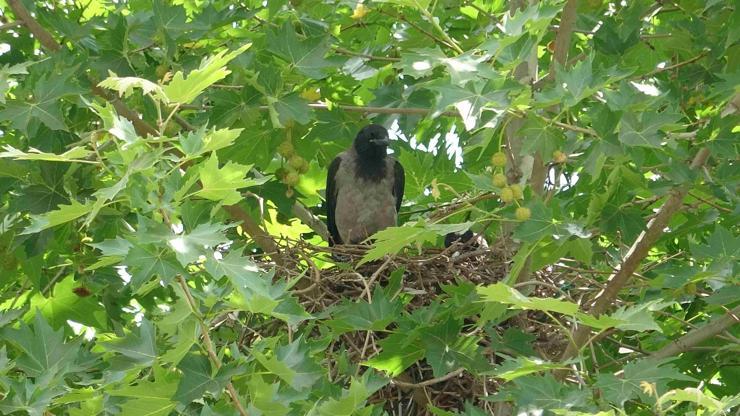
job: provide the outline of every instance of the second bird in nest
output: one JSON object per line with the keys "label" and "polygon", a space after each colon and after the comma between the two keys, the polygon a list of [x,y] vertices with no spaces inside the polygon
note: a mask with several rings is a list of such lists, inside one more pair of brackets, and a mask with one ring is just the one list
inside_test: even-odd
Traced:
{"label": "second bird in nest", "polygon": [[376,232],[392,226],[396,226],[404,191],[405,174],[402,166],[395,158],[387,154],[387,149],[390,142],[387,130],[380,125],[372,124],[361,129],[350,148],[337,156],[329,166],[326,188],[327,224],[330,235],[330,245],[343,244],[358,244]]}

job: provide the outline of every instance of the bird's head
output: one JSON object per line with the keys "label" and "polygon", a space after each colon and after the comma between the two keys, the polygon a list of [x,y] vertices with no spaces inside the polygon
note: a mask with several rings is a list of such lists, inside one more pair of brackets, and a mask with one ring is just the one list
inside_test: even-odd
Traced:
{"label": "bird's head", "polygon": [[382,125],[372,124],[361,129],[354,141],[354,146],[357,152],[362,158],[371,159],[384,159],[387,153],[387,148],[390,143],[388,132]]}

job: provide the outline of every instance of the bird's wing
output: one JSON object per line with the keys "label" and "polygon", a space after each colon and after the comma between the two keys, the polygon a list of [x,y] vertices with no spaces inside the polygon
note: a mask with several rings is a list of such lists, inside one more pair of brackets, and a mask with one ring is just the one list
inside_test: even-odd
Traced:
{"label": "bird's wing", "polygon": [[396,199],[396,213],[400,212],[404,191],[405,183],[405,173],[403,168],[399,161],[396,160],[394,166],[394,186],[393,193]]}
{"label": "bird's wing", "polygon": [[327,176],[326,189],[327,225],[330,234],[329,243],[330,245],[339,244],[343,244],[336,225],[335,214],[337,199],[336,177],[341,161],[341,157],[336,157],[332,162],[329,167]]}

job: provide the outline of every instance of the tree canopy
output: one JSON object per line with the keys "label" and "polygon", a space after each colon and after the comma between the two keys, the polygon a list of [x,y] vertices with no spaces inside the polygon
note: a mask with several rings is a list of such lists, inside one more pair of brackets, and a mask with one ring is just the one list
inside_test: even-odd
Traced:
{"label": "tree canopy", "polygon": [[[521,414],[576,415],[729,414],[740,407],[740,310],[738,210],[740,102],[740,11],[733,1],[465,0],[284,0],[231,2],[218,0],[41,2],[30,0],[0,1],[0,414],[292,415]],[[369,250],[354,249],[351,262],[337,262],[328,255],[322,203],[327,166],[365,124],[386,125],[394,139],[391,148],[407,173],[400,225],[377,233]],[[445,234],[469,229],[491,244],[468,255],[441,249]],[[330,280],[354,282],[353,290],[315,294]]]}

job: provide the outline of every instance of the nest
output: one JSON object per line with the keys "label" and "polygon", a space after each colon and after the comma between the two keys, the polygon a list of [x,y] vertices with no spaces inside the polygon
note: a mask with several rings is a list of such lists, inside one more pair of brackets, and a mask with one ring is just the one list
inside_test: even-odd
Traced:
{"label": "nest", "polygon": [[[324,255],[326,259],[339,257],[344,263],[356,264],[368,248],[364,246],[323,247],[311,245],[303,241],[284,241],[280,244],[289,263],[282,265],[280,272],[290,279],[304,275],[293,291],[308,312],[319,313],[346,300],[372,299],[373,290],[378,286],[386,286],[393,272],[402,268],[404,272],[401,291],[412,294],[414,299],[406,305],[407,312],[431,304],[442,292],[442,286],[464,279],[476,285],[487,285],[500,281],[507,275],[514,249],[503,244],[485,248],[467,247],[458,243],[446,249],[428,249],[416,254],[390,256],[352,269],[336,267],[320,269],[313,260]],[[448,411],[462,410],[467,402],[493,412],[494,403],[480,399],[499,391],[498,381],[492,377],[474,376],[461,369],[435,379],[431,367],[421,360],[372,396],[368,401],[381,404],[390,415],[416,415],[431,414],[426,410],[429,404]],[[527,311],[504,323],[496,329],[502,333],[507,327],[515,326],[535,337],[533,348],[544,358],[556,358],[565,347],[565,339],[557,326],[543,314],[536,311]],[[357,364],[367,360],[380,352],[379,342],[384,335],[367,331],[356,331],[343,334],[331,347],[329,354],[345,351],[351,362]],[[519,287],[530,286],[530,296],[573,299],[559,287],[563,281],[563,270],[551,270],[534,273],[531,281],[518,283]],[[502,361],[488,345],[488,337],[483,335],[484,345],[479,345],[491,364]],[[338,375],[334,363],[329,363],[332,380]]]}

